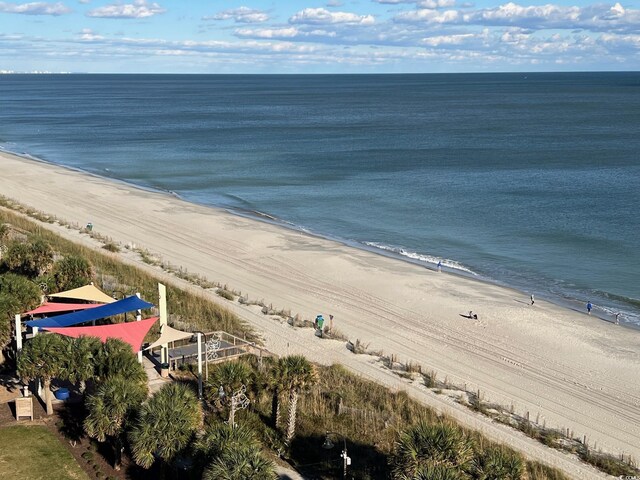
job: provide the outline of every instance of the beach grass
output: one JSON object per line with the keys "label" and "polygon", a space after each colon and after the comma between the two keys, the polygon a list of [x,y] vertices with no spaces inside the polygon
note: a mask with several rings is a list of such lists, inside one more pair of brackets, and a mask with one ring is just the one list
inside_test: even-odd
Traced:
{"label": "beach grass", "polygon": [[89,478],[55,435],[43,426],[31,426],[17,425],[0,428],[0,479],[18,478],[25,480],[48,479],[71,479],[84,480]]}
{"label": "beach grass", "polygon": [[[145,299],[157,304],[158,296],[157,284],[163,280],[134,266],[123,263],[116,257],[108,253],[88,248],[65,239],[27,219],[15,213],[2,209],[0,213],[0,223],[7,223],[19,231],[42,238],[51,245],[54,250],[62,255],[76,255],[87,259],[93,267],[95,272],[94,276],[99,287],[109,294],[116,292],[119,296],[131,295],[137,292]],[[182,290],[167,283],[167,303],[170,314],[169,321],[183,327],[187,325],[194,330],[213,331],[220,329],[251,341],[259,341],[251,328],[230,311],[200,295]]]}

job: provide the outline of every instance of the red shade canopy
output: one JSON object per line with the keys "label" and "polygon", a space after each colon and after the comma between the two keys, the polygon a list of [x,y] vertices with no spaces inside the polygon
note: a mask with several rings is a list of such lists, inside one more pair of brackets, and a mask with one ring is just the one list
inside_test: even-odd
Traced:
{"label": "red shade canopy", "polygon": [[45,327],[44,329],[48,331],[75,338],[82,336],[91,336],[99,338],[104,343],[109,338],[117,338],[131,345],[134,352],[140,351],[144,338],[158,317],[153,317],[144,320],[133,322],[97,326],[77,327]]}
{"label": "red shade canopy", "polygon": [[94,308],[103,305],[102,303],[94,304],[63,303],[44,303],[44,304],[30,311],[24,313],[23,315],[40,315],[44,314],[66,312],[77,311],[86,309],[90,308]]}

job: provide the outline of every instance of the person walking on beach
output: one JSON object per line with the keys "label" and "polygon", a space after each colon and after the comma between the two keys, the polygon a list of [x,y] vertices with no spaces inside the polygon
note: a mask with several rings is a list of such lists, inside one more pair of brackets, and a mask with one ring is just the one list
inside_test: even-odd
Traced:
{"label": "person walking on beach", "polygon": [[618,325],[619,325],[619,320],[620,312],[616,313],[615,314],[615,324]]}
{"label": "person walking on beach", "polygon": [[330,320],[329,331],[331,335],[333,331],[333,320],[334,316],[330,314],[329,317]]}
{"label": "person walking on beach", "polygon": [[534,303],[534,296],[535,295],[531,294],[530,298],[531,302],[531,305],[534,305],[535,301]]}
{"label": "person walking on beach", "polygon": [[586,306],[589,316],[591,313],[591,311],[593,307],[592,303],[589,301]]}
{"label": "person walking on beach", "polygon": [[437,267],[437,271],[440,272],[441,272],[442,262],[440,261],[438,261]]}

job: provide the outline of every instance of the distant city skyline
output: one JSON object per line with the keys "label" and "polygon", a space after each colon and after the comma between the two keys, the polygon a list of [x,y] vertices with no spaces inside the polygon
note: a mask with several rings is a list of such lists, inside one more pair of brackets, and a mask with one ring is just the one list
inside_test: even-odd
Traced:
{"label": "distant city skyline", "polygon": [[256,0],[236,1],[122,0],[65,0],[54,2],[0,2],[0,72],[179,73],[360,73],[633,70],[640,70],[640,0],[628,3],[604,3],[560,0],[549,3],[534,1],[512,2],[449,0],[372,0],[270,1]]}

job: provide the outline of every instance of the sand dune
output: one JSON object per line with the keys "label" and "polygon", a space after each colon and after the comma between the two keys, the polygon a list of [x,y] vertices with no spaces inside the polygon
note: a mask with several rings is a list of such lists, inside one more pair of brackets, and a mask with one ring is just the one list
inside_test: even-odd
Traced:
{"label": "sand dune", "polygon": [[[565,427],[606,451],[640,456],[640,333],[553,305],[540,297],[532,307],[523,293],[446,273],[439,273],[396,260],[217,210],[186,203],[168,195],[144,191],[127,185],[0,153],[0,193],[29,206],[81,225],[92,220],[95,230],[125,244],[133,243],[161,255],[163,259],[272,304],[312,319],[318,313],[335,315],[335,326],[352,340],[361,339],[373,349],[396,354],[400,361],[412,361],[472,390],[480,389],[484,397],[541,418],[550,426]],[[408,387],[396,376],[379,368],[370,357],[350,354],[342,343],[317,340],[310,330],[292,330],[246,307],[232,305],[239,315],[264,332],[267,346],[277,353],[300,352],[321,363],[341,362],[361,374],[396,388],[407,388],[413,396],[452,414],[464,422],[539,459],[562,468],[577,478],[601,478],[601,474],[508,428],[493,423],[443,398],[415,387]],[[77,241],[93,243],[87,236],[54,225],[49,227]],[[459,316],[471,309],[479,315],[478,321]]]}

